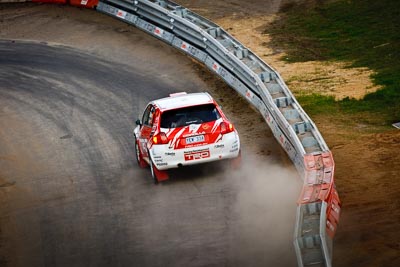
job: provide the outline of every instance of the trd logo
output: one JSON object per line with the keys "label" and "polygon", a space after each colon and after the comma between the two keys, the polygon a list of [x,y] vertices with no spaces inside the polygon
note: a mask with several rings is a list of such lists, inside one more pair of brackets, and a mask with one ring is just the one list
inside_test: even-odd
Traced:
{"label": "trd logo", "polygon": [[207,150],[194,151],[190,152],[185,152],[184,155],[185,161],[199,160],[200,159],[209,158],[210,156],[210,152],[207,148]]}

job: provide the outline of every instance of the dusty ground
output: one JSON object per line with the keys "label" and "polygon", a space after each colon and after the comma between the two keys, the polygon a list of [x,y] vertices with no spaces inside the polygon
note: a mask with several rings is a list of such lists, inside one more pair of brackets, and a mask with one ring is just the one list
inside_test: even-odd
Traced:
{"label": "dusty ground", "polygon": [[[329,117],[317,116],[313,118],[334,154],[336,165],[336,183],[343,205],[343,211],[339,228],[335,241],[334,266],[400,266],[400,202],[398,198],[400,194],[400,131],[383,128],[378,129],[361,123],[363,118],[346,117],[340,114],[333,114]],[[184,4],[216,22],[256,53],[271,66],[280,72],[291,90],[296,94],[308,94],[313,92],[335,96],[338,100],[347,97],[361,98],[367,93],[375,91],[379,88],[373,85],[369,77],[374,72],[364,68],[343,68],[350,63],[311,62],[287,64],[279,59],[285,55],[283,51],[275,51],[267,45],[271,37],[263,33],[268,26],[278,15],[276,8],[285,1],[219,1],[216,9],[213,1],[177,1],[179,3]]]}
{"label": "dusty ground", "polygon": [[[400,173],[400,130],[377,129],[337,114],[333,114],[329,117],[317,116],[313,118],[334,154],[336,165],[336,184],[343,203],[343,212],[335,243],[334,266],[400,266],[400,231],[399,227],[400,215],[400,187],[398,177]],[[283,75],[289,86],[296,94],[316,92],[334,95],[339,99],[348,96],[357,98],[376,89],[368,78],[372,71],[364,69],[344,69],[345,63],[309,62],[304,63],[286,64],[278,59],[283,56],[282,51],[274,51],[268,47],[269,37],[262,32],[277,15],[276,13],[283,1],[276,0],[234,1],[218,1],[202,0],[198,1],[178,0],[177,2],[192,8],[197,12],[217,22],[243,43],[249,47]],[[16,38],[25,39],[35,38],[78,46],[96,53],[114,53],[122,62],[125,51],[98,51],[92,42],[85,43],[83,30],[81,37],[74,33],[75,39],[68,38],[68,31],[72,32],[77,31],[72,27],[66,29],[67,31],[49,36],[47,31],[32,33],[30,29],[39,25],[13,25],[13,20],[17,22],[19,17],[25,15],[24,10],[13,14],[7,27],[0,29],[0,39],[11,35]],[[35,23],[45,23],[47,19],[53,21],[61,16],[60,24],[55,23],[46,27],[55,29],[68,22],[68,15],[64,16],[61,8],[59,13],[55,12],[53,17],[49,18],[40,15],[40,10],[36,10],[35,16],[42,18]],[[128,42],[128,38],[124,37],[129,31],[129,27],[120,27],[120,31],[113,34],[108,41],[112,48],[113,38],[121,38],[119,42]],[[222,86],[220,81],[210,78],[209,82],[217,87]],[[257,153],[270,153],[267,147],[259,148]],[[245,118],[253,114],[238,114]],[[178,82],[171,76],[171,84]],[[84,30],[97,31],[96,27]],[[81,19],[86,20],[87,12]],[[200,73],[204,74],[204,70],[198,69]],[[105,37],[99,35],[99,40]],[[262,132],[256,134],[262,137]]]}

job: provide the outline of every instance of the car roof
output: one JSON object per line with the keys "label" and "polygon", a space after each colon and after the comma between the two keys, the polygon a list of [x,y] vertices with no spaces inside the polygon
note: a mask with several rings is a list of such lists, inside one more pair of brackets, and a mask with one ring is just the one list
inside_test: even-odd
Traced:
{"label": "car roof", "polygon": [[209,94],[205,92],[200,92],[202,93],[192,93],[188,94],[182,93],[175,94],[169,97],[156,100],[155,100],[151,103],[155,104],[162,111],[175,109],[184,107],[200,105],[205,104],[209,104],[214,103],[213,99]]}

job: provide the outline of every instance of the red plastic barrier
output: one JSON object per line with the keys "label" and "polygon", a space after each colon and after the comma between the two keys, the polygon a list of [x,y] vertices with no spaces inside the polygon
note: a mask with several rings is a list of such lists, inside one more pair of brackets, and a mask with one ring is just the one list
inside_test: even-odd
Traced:
{"label": "red plastic barrier", "polygon": [[70,5],[75,6],[88,8],[92,9],[96,7],[98,4],[99,0],[69,0]]}
{"label": "red plastic barrier", "polygon": [[341,209],[341,204],[337,190],[333,187],[327,201],[328,206],[327,209],[327,232],[330,237],[333,238],[336,232],[339,221]]}
{"label": "red plastic barrier", "polygon": [[32,0],[32,2],[48,3],[62,4],[66,4],[67,2],[67,0]]}
{"label": "red plastic barrier", "polygon": [[304,185],[302,192],[298,201],[298,205],[316,202],[327,201],[327,208],[326,213],[327,217],[326,224],[326,230],[328,235],[333,238],[336,232],[338,226],[341,210],[341,204],[339,196],[333,184],[326,183],[328,184]]}
{"label": "red plastic barrier", "polygon": [[315,154],[308,154],[304,156],[304,162],[306,171],[305,176],[305,184],[314,184],[331,183],[333,182],[334,168],[334,162],[333,157],[331,151],[319,154],[313,155]]}
{"label": "red plastic barrier", "polygon": [[331,184],[327,184],[307,185],[308,184],[304,185],[299,199],[297,204],[304,204],[316,202],[320,201],[324,201],[328,195],[331,187]]}
{"label": "red plastic barrier", "polygon": [[305,175],[304,184],[298,203],[303,204],[326,200],[330,194],[331,189],[333,185],[334,179],[334,167],[335,167],[332,153],[329,151],[318,154],[306,154],[304,157]]}
{"label": "red plastic barrier", "polygon": [[335,166],[332,153],[330,151],[319,154],[306,154],[304,157],[305,175],[304,184],[298,203],[300,205],[309,203],[327,201],[326,222],[326,232],[332,239],[336,232],[338,226],[341,208],[341,203],[337,192],[334,185],[334,168]]}
{"label": "red plastic barrier", "polygon": [[336,234],[337,228],[338,226],[336,222],[335,221],[331,221],[328,219],[327,218],[326,225],[326,231],[329,236],[333,239],[335,234]]}

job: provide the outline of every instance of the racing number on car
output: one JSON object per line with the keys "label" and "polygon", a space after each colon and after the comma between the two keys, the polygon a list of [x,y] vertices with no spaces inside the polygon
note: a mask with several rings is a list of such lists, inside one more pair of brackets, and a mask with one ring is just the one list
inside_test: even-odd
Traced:
{"label": "racing number on car", "polygon": [[203,150],[195,151],[185,152],[184,155],[185,161],[199,160],[200,159],[209,158],[210,156],[210,152],[207,148],[207,150]]}

